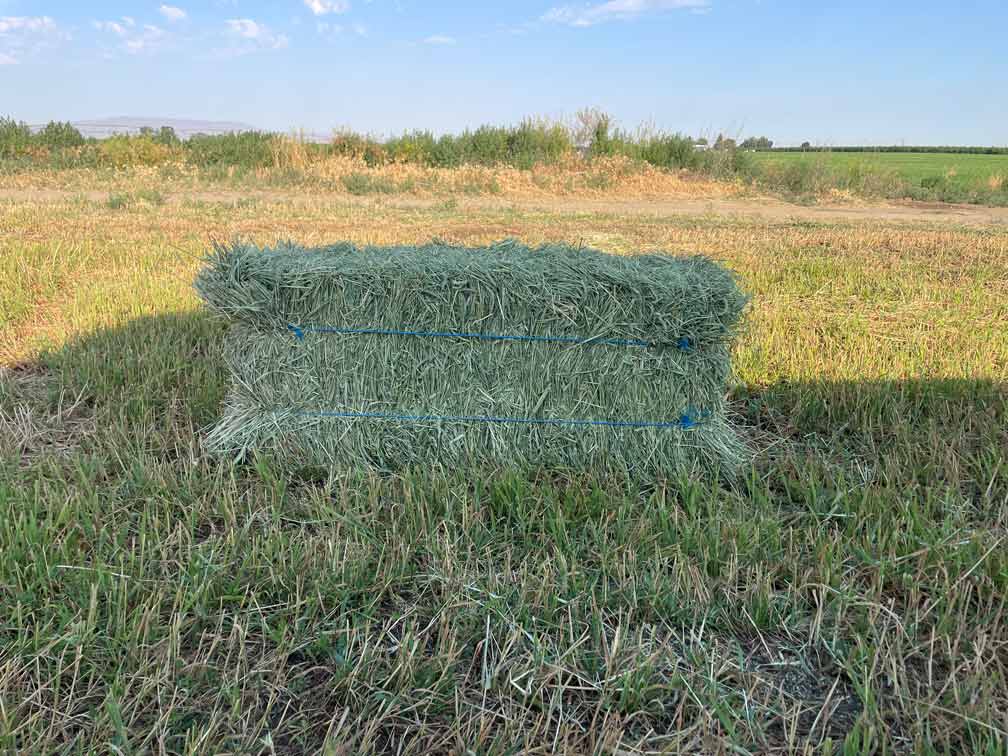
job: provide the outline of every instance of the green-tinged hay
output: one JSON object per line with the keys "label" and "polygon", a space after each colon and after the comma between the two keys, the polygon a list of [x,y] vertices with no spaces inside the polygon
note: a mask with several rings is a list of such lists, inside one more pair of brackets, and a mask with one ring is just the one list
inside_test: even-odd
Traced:
{"label": "green-tinged hay", "polygon": [[733,474],[747,453],[727,418],[723,392],[730,369],[730,345],[746,301],[730,273],[703,257],[673,258],[656,255],[620,257],[557,245],[531,249],[510,241],[477,250],[436,244],[421,247],[357,248],[348,244],[310,250],[288,245],[271,250],[239,244],[215,249],[195,285],[209,307],[236,322],[223,347],[232,382],[222,420],[207,437],[211,448],[240,455],[256,450],[271,452],[291,464],[400,469],[412,466],[587,469],[653,476],[708,473]]}
{"label": "green-tinged hay", "polygon": [[730,272],[705,257],[669,257],[661,255],[620,256],[558,244],[529,248],[511,240],[476,249],[447,245],[358,248],[350,243],[306,250],[290,244],[267,250],[244,244],[215,248],[194,286],[208,306],[227,317],[266,327],[306,324],[345,327],[409,328],[430,331],[472,331],[547,336],[617,337],[641,339],[657,345],[674,344],[685,338],[695,347],[732,338],[747,300]]}

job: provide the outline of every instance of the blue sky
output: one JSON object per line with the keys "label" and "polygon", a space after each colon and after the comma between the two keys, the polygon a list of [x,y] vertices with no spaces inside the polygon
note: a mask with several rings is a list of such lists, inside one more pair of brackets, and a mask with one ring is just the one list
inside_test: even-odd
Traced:
{"label": "blue sky", "polygon": [[528,115],[567,117],[588,105],[602,107],[628,128],[643,122],[696,135],[767,135],[779,143],[1008,144],[1008,4],[1001,0],[973,2],[800,2],[793,0],[525,0],[504,3],[401,0],[183,0],[0,0],[0,113],[31,122],[129,115],[244,121],[258,127],[326,132],[340,125],[382,135],[419,127],[448,132],[483,123],[513,123]]}

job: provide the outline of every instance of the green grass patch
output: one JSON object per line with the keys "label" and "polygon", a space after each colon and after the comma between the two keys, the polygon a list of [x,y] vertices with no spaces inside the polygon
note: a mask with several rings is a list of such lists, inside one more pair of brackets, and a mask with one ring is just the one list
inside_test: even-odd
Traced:
{"label": "green grass patch", "polygon": [[362,173],[354,172],[341,177],[341,182],[346,190],[351,194],[356,195],[381,194],[390,194],[398,192],[398,186],[396,182],[385,177]]}
{"label": "green grass patch", "polygon": [[846,189],[865,196],[906,197],[913,199],[1003,205],[1008,204],[1008,154],[851,152],[817,152],[758,152],[750,154],[756,170],[755,175],[769,185],[795,193],[819,193],[829,188]]}
{"label": "green grass patch", "polygon": [[128,208],[142,203],[150,206],[159,207],[165,204],[166,200],[163,194],[159,191],[155,189],[143,189],[135,192],[117,193],[113,193],[109,195],[105,203],[108,208],[114,210],[118,210]]}
{"label": "green grass patch", "polygon": [[[45,291],[44,342],[5,312],[5,333],[21,356],[0,369],[0,748],[12,752],[536,752],[963,753],[1002,754],[1006,746],[1008,523],[1008,320],[1002,283],[1008,276],[1008,232],[858,222],[835,224],[439,207],[432,209],[261,200],[254,205],[182,202],[165,213],[121,213],[95,202],[0,203],[0,246],[0,304],[23,302],[22,290]],[[197,308],[190,286],[204,238],[241,231],[258,241],[352,234],[358,243],[416,243],[444,233],[471,244],[502,228],[522,240],[616,238],[629,249],[704,249],[738,272],[754,299],[751,325],[737,348],[730,402],[760,453],[738,484],[679,480],[638,488],[602,476],[410,471],[396,477],[310,469],[294,476],[263,455],[237,467],[208,455],[202,441],[226,394],[222,323]]]}

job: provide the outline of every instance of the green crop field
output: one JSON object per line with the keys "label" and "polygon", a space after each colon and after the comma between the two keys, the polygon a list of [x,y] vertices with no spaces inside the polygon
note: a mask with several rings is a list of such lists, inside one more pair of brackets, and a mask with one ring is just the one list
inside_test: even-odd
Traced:
{"label": "green crop field", "polygon": [[[84,181],[69,191],[12,188],[0,201],[0,751],[7,753],[555,753],[1004,754],[1008,735],[1008,228],[861,219],[844,221],[587,210],[576,205],[482,205],[468,195],[427,200],[353,197],[338,191],[194,195],[145,170],[142,190]],[[469,471],[303,477],[264,457],[237,465],[207,452],[203,441],[226,393],[221,324],[200,307],[190,285],[211,240],[237,237],[263,244],[290,238],[306,243],[419,244],[438,238],[474,246],[511,236],[526,243],[579,242],[616,254],[645,250],[708,254],[737,272],[752,301],[728,401],[757,456],[737,481],[703,482],[675,479],[642,489],[593,475],[518,477]]]}
{"label": "green crop field", "polygon": [[816,163],[842,170],[865,168],[874,171],[892,172],[916,188],[933,189],[945,185],[965,192],[978,191],[982,193],[999,190],[1008,183],[1008,155],[940,153],[835,152],[757,152],[752,155],[758,166],[786,166],[798,163]]}

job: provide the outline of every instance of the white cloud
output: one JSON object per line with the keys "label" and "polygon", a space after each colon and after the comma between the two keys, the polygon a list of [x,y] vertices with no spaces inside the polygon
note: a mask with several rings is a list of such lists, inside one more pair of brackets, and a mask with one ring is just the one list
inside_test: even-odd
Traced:
{"label": "white cloud", "polygon": [[186,19],[187,15],[186,11],[178,7],[164,4],[159,7],[160,14],[168,20],[172,22],[176,22]]}
{"label": "white cloud", "polygon": [[35,17],[17,17],[5,16],[0,18],[0,34],[8,34],[14,32],[56,32],[56,25],[53,19],[47,16]]}
{"label": "white cloud", "polygon": [[164,40],[165,34],[164,30],[152,25],[145,25],[141,34],[132,37],[126,41],[125,46],[127,51],[134,54],[151,50],[157,47]]}
{"label": "white cloud", "polygon": [[25,58],[57,43],[70,38],[69,34],[61,31],[53,19],[47,16],[24,17],[0,16],[0,65],[15,65]]}
{"label": "white cloud", "polygon": [[[167,33],[163,29],[147,23],[137,30],[136,20],[131,17],[125,16],[118,21],[94,21],[93,25],[95,29],[114,35],[120,39],[119,48],[123,51],[133,54],[148,52],[161,48],[167,40]],[[105,58],[112,57],[110,49],[105,48]]]}
{"label": "white cloud", "polygon": [[231,40],[231,46],[217,52],[225,56],[238,56],[259,50],[278,49],[283,49],[289,46],[289,38],[283,34],[276,34],[267,26],[250,19],[230,19],[226,21],[227,29],[227,35]]}
{"label": "white cloud", "polygon": [[304,0],[305,5],[314,15],[324,15],[332,13],[343,13],[350,9],[350,3],[346,0]]}
{"label": "white cloud", "polygon": [[127,25],[112,21],[95,21],[93,24],[94,28],[100,31],[104,31],[109,32],[121,37],[125,37],[128,33]]}
{"label": "white cloud", "polygon": [[230,19],[225,22],[232,33],[247,39],[259,39],[264,33],[267,28],[250,19]]}
{"label": "white cloud", "polygon": [[340,25],[327,22],[317,22],[316,27],[319,34],[339,34],[343,31],[343,27]]}
{"label": "white cloud", "polygon": [[709,8],[709,0],[608,0],[608,2],[581,6],[567,5],[551,8],[540,19],[544,21],[559,23],[580,27],[585,27],[609,21],[630,19],[652,11],[683,9],[690,9],[697,13]]}
{"label": "white cloud", "polygon": [[354,33],[362,37],[367,37],[368,33],[367,27],[360,23],[356,23],[351,26]]}
{"label": "white cloud", "polygon": [[455,38],[445,35],[433,35],[423,39],[424,43],[432,45],[453,45],[457,42]]}

